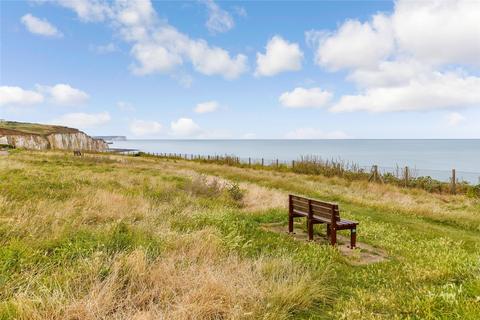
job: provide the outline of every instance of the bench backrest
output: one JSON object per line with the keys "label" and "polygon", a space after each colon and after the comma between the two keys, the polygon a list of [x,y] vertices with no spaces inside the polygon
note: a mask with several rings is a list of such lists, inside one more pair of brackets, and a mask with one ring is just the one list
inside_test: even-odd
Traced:
{"label": "bench backrest", "polygon": [[322,218],[330,220],[333,222],[340,221],[340,217],[339,213],[338,204],[321,201],[298,196],[294,195],[289,195],[289,205],[290,209],[302,212],[309,215],[318,216]]}

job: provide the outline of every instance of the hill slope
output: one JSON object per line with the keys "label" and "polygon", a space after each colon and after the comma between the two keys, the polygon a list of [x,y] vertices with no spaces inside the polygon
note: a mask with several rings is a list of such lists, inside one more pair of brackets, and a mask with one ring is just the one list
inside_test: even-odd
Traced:
{"label": "hill slope", "polygon": [[[240,168],[178,160],[110,155],[90,155],[75,157],[69,153],[19,151],[0,159],[0,319],[338,319],[480,319],[480,201],[460,195],[440,195],[392,186],[332,178]],[[365,253],[362,248],[349,257],[325,243],[325,226],[315,226],[315,242],[308,242],[287,234],[287,214],[286,201],[288,192],[339,202],[342,217],[359,221],[358,237],[360,248],[369,246],[382,251],[386,257],[380,262],[359,265],[356,261]],[[235,188],[223,188],[226,181],[237,181],[244,194],[243,199]],[[305,231],[305,220],[294,227],[297,235]]]}
{"label": "hill slope", "polygon": [[27,123],[11,121],[0,121],[0,135],[16,134],[21,135],[47,135],[61,133],[76,133],[81,132],[77,129],[62,126],[41,124],[33,123]]}

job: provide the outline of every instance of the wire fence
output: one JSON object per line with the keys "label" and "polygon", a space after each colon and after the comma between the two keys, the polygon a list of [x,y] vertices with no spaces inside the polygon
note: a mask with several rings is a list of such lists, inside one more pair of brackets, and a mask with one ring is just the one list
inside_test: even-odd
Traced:
{"label": "wire fence", "polygon": [[[373,166],[359,166],[353,163],[339,160],[339,161],[332,160],[330,165],[338,165],[345,171],[351,171],[362,172],[366,174],[372,174],[374,170],[379,177],[385,176],[388,177],[393,177],[399,180],[425,178],[430,178],[443,183],[457,183],[462,184],[480,185],[480,172],[459,171],[454,169],[448,170],[427,169],[411,167],[402,167],[398,166],[392,167],[372,165]],[[302,159],[295,160],[249,157],[238,157],[230,155],[208,155],[175,153],[163,153],[143,152],[148,155],[169,158],[174,158],[188,160],[197,160],[211,162],[219,162],[225,164],[257,167],[280,168],[295,168],[296,164],[300,163]]]}

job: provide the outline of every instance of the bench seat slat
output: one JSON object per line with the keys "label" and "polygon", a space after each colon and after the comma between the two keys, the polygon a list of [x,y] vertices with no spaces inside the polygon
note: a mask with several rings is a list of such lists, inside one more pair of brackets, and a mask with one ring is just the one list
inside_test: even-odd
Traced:
{"label": "bench seat slat", "polygon": [[309,207],[308,206],[298,205],[293,205],[292,207],[297,210],[304,211],[308,212],[309,211]]}
{"label": "bench seat slat", "polygon": [[306,211],[301,210],[293,209],[293,213],[298,215],[302,215],[303,216],[308,217],[308,210]]}
{"label": "bench seat slat", "polygon": [[338,229],[345,228],[350,228],[350,227],[358,225],[358,222],[354,221],[346,220],[342,219],[336,223]]}
{"label": "bench seat slat", "polygon": [[331,218],[327,217],[325,217],[317,215],[313,215],[313,220],[320,221],[323,223],[325,223],[330,224],[331,222]]}

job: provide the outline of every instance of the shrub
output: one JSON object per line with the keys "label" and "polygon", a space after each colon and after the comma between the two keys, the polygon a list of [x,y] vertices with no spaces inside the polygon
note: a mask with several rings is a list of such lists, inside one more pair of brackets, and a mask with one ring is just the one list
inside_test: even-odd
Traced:
{"label": "shrub", "polygon": [[324,160],[320,157],[314,156],[301,156],[300,160],[296,161],[293,169],[292,167],[293,172],[306,174],[323,175],[327,177],[339,176],[350,180],[359,179],[367,179],[370,175],[357,165],[353,163],[350,163],[339,160]]}
{"label": "shrub", "polygon": [[467,189],[466,194],[468,197],[475,198],[480,198],[480,184],[473,186],[469,186]]}
{"label": "shrub", "polygon": [[185,190],[189,193],[196,196],[201,196],[213,198],[214,197],[218,197],[222,192],[222,187],[218,181],[219,180],[213,179],[212,181],[208,181],[207,177],[203,175],[200,175],[188,181],[185,186]]}
{"label": "shrub", "polygon": [[410,186],[423,189],[430,192],[442,192],[442,186],[446,184],[441,182],[437,180],[436,180],[429,176],[422,176],[424,177],[420,177],[412,179],[409,183]]}
{"label": "shrub", "polygon": [[241,189],[238,183],[234,183],[228,188],[228,192],[230,196],[234,201],[239,202],[243,200],[245,194],[244,190]]}

